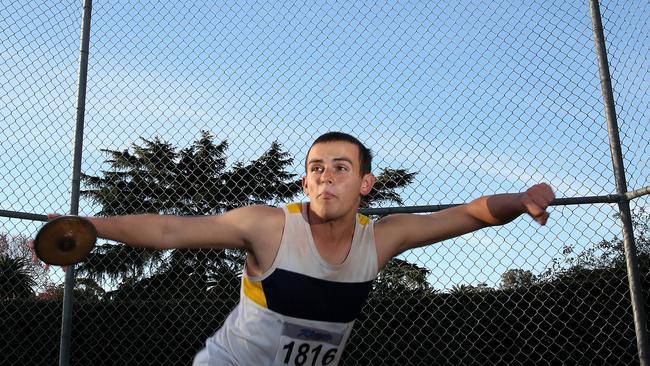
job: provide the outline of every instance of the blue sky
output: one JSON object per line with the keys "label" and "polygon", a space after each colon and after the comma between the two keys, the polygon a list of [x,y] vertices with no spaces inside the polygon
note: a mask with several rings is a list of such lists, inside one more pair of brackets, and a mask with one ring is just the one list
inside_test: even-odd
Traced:
{"label": "blue sky", "polygon": [[[182,2],[141,3],[113,1],[94,3],[91,43],[83,170],[92,174],[106,167],[100,148],[124,149],[144,138],[160,137],[183,147],[198,137],[202,128],[231,143],[232,161],[254,159],[276,139],[296,158],[295,173],[300,174],[306,146],[317,135],[330,129],[351,132],[367,143],[376,154],[376,167],[400,167],[419,172],[415,182],[401,193],[407,205],[465,202],[483,194],[520,190],[541,180],[553,184],[559,197],[608,194],[615,192],[589,10],[585,2],[539,1],[528,3],[481,1],[467,3],[414,1],[376,3],[366,2]],[[81,6],[46,1],[26,6],[3,0],[0,15],[2,38],[0,73],[0,186],[0,209],[39,213],[68,210],[75,104]],[[568,241],[579,248],[620,233],[610,205],[553,208],[551,225],[539,229],[523,218],[505,228],[485,230],[423,250],[413,251],[408,258],[433,270],[432,281],[438,288],[460,283],[498,283],[501,272],[516,267],[540,272]],[[648,26],[650,7],[646,2],[602,3],[621,134],[630,189],[650,185],[647,164],[650,160]],[[2,230],[35,232],[40,224],[1,218]],[[97,208],[82,201],[81,214],[92,214]],[[647,197],[634,203],[647,206]]]}

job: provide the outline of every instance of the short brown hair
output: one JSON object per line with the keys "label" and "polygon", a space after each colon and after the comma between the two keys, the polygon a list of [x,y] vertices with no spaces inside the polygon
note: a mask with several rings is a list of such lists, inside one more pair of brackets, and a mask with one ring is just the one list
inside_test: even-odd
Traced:
{"label": "short brown hair", "polygon": [[[316,139],[312,144],[307,154],[307,158],[312,147],[317,144],[320,143],[337,142],[342,141],[351,143],[357,146],[359,150],[359,157],[361,172],[362,176],[371,172],[372,162],[372,152],[362,143],[356,138],[348,134],[340,132],[327,132]],[[307,171],[307,161],[305,161],[305,167]]]}

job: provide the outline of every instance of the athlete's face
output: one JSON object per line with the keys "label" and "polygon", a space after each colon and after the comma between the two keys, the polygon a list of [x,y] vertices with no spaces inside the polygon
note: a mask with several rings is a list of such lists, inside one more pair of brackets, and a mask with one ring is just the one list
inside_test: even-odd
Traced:
{"label": "athlete's face", "polygon": [[340,218],[357,210],[360,202],[360,195],[367,195],[371,190],[375,180],[372,174],[361,175],[359,148],[355,144],[345,141],[338,141],[334,142],[319,143],[312,146],[307,159],[307,175],[302,179],[303,187],[310,200],[311,211],[324,220],[331,220]]}

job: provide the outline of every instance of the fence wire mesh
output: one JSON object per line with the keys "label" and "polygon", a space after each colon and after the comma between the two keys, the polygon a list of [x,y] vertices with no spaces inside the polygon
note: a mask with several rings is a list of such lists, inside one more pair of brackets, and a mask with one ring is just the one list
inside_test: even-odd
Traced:
{"label": "fence wire mesh", "polygon": [[[369,208],[463,203],[485,194],[520,191],[537,182],[550,182],[559,197],[587,197],[616,193],[588,2],[574,1],[371,2],[119,1],[93,3],[83,153],[80,215],[114,215],[144,213],[207,215],[254,203],[278,205],[307,199],[300,188],[305,155],[314,137],[333,129],[354,134],[375,154],[373,170],[382,183],[368,202]],[[553,206],[549,225],[540,228],[523,216],[505,227],[489,228],[402,254],[381,272],[344,353],[343,365],[576,364],[632,364],[639,363],[616,204]],[[100,240],[92,256],[76,267],[71,354],[71,364],[187,364],[237,303],[244,254],[234,250],[148,251]],[[0,210],[41,214],[69,212],[82,6],[79,2],[3,2],[0,8],[1,55],[0,72]],[[64,272],[33,263],[26,245],[43,223],[5,215],[0,218],[0,319],[2,364],[50,365],[58,361]],[[602,2],[601,9],[629,189],[645,187],[650,181],[650,112],[649,3],[619,0]],[[650,268],[650,212],[646,195],[631,202],[644,297]]]}

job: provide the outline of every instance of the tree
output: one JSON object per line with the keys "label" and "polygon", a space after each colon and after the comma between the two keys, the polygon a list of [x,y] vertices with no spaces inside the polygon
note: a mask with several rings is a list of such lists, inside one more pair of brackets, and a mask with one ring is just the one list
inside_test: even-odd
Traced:
{"label": "tree", "polygon": [[29,298],[33,296],[33,287],[35,287],[36,283],[29,270],[28,263],[24,258],[13,258],[6,255],[0,255],[0,299]]}
{"label": "tree", "polygon": [[417,173],[411,173],[403,169],[395,169],[383,168],[380,173],[376,176],[376,182],[371,191],[367,196],[363,197],[361,207],[370,207],[375,204],[382,202],[389,203],[395,203],[399,205],[403,205],[403,201],[395,189],[405,187],[411,183]]}
{"label": "tree", "polygon": [[451,294],[463,295],[479,293],[487,293],[493,291],[493,289],[489,287],[486,283],[480,283],[476,285],[464,284],[457,285],[453,285],[450,291]]}
{"label": "tree", "polygon": [[[278,142],[274,142],[260,157],[246,164],[238,160],[228,168],[226,153],[229,145],[225,140],[217,144],[210,133],[202,131],[200,138],[187,148],[179,149],[159,138],[151,140],[143,139],[142,145],[134,144],[124,151],[101,150],[110,157],[106,161],[111,167],[97,176],[82,174],[85,187],[81,194],[100,205],[99,216],[152,213],[183,215],[210,215],[219,214],[237,207],[254,204],[276,204],[291,201],[301,190],[301,180],[287,170],[294,161]],[[238,283],[237,279],[243,267],[244,252],[235,250],[177,250],[162,252],[107,243],[98,245],[87,261],[77,266],[80,273],[95,279],[125,280],[118,290],[108,295],[117,298],[140,295],[184,297],[189,295],[201,298],[221,289],[225,293],[237,293]],[[366,202],[368,206],[378,202],[402,202],[395,190],[410,183],[415,175],[404,170],[383,169],[378,178],[379,183]],[[172,286],[177,288],[162,290],[159,286]],[[187,289],[178,289],[181,279]],[[173,285],[167,278],[175,277],[177,281]],[[158,286],[157,290],[147,291],[143,286],[153,289]],[[203,291],[184,291],[191,288]]]}
{"label": "tree", "polygon": [[[73,296],[75,301],[90,302],[94,302],[102,300],[105,294],[105,290],[94,280],[87,278],[77,278],[74,285]],[[65,282],[58,285],[51,284],[46,287],[44,291],[38,294],[36,298],[40,300],[57,301],[62,302],[64,296]]]}
{"label": "tree", "polygon": [[[539,276],[542,281],[592,281],[602,278],[623,278],[627,275],[624,245],[622,237],[614,236],[611,240],[604,239],[583,251],[576,253],[574,247],[569,245],[565,246],[563,252],[564,258],[554,258],[551,266]],[[633,211],[631,215],[635,238],[635,242],[639,266],[641,275],[645,277],[650,276],[650,213],[641,207]],[[616,213],[613,218],[620,219],[620,214]]]}
{"label": "tree", "polygon": [[[274,199],[281,201],[291,199],[300,189],[300,183],[284,169],[293,161],[281,148],[280,144],[276,142],[259,158],[246,165],[240,162],[235,163],[231,169],[226,169],[227,140],[215,145],[213,136],[203,130],[201,137],[189,147],[180,150],[159,138],[144,141],[142,146],[133,143],[132,151],[101,150],[111,156],[107,161],[111,166],[111,170],[102,172],[102,176],[82,175],[83,182],[90,188],[81,193],[103,207],[98,215],[115,215],[153,213],[183,215],[210,215],[219,214],[238,206],[261,203]],[[125,278],[132,282],[156,274],[182,273],[192,267],[193,279],[199,280],[204,288],[209,286],[210,273],[240,272],[243,262],[243,254],[233,250],[178,250],[168,253],[105,243],[98,246],[87,262],[79,265],[79,272],[98,279],[106,276],[112,279]]]}
{"label": "tree", "polygon": [[380,297],[389,298],[397,296],[404,296],[409,294],[424,293],[431,293],[436,292],[429,283],[427,279],[430,273],[429,269],[417,265],[398,258],[392,258],[386,265],[378,275],[373,286],[373,297]]}
{"label": "tree", "polygon": [[45,287],[48,283],[48,279],[45,268],[39,263],[32,262],[32,253],[28,246],[29,238],[23,235],[10,235],[6,233],[0,233],[0,298],[6,299],[11,298],[22,298],[31,297],[35,290]]}
{"label": "tree", "polygon": [[501,276],[502,283],[501,285],[502,289],[512,289],[529,287],[533,285],[535,281],[534,275],[531,271],[520,269],[511,269],[504,272]]}

